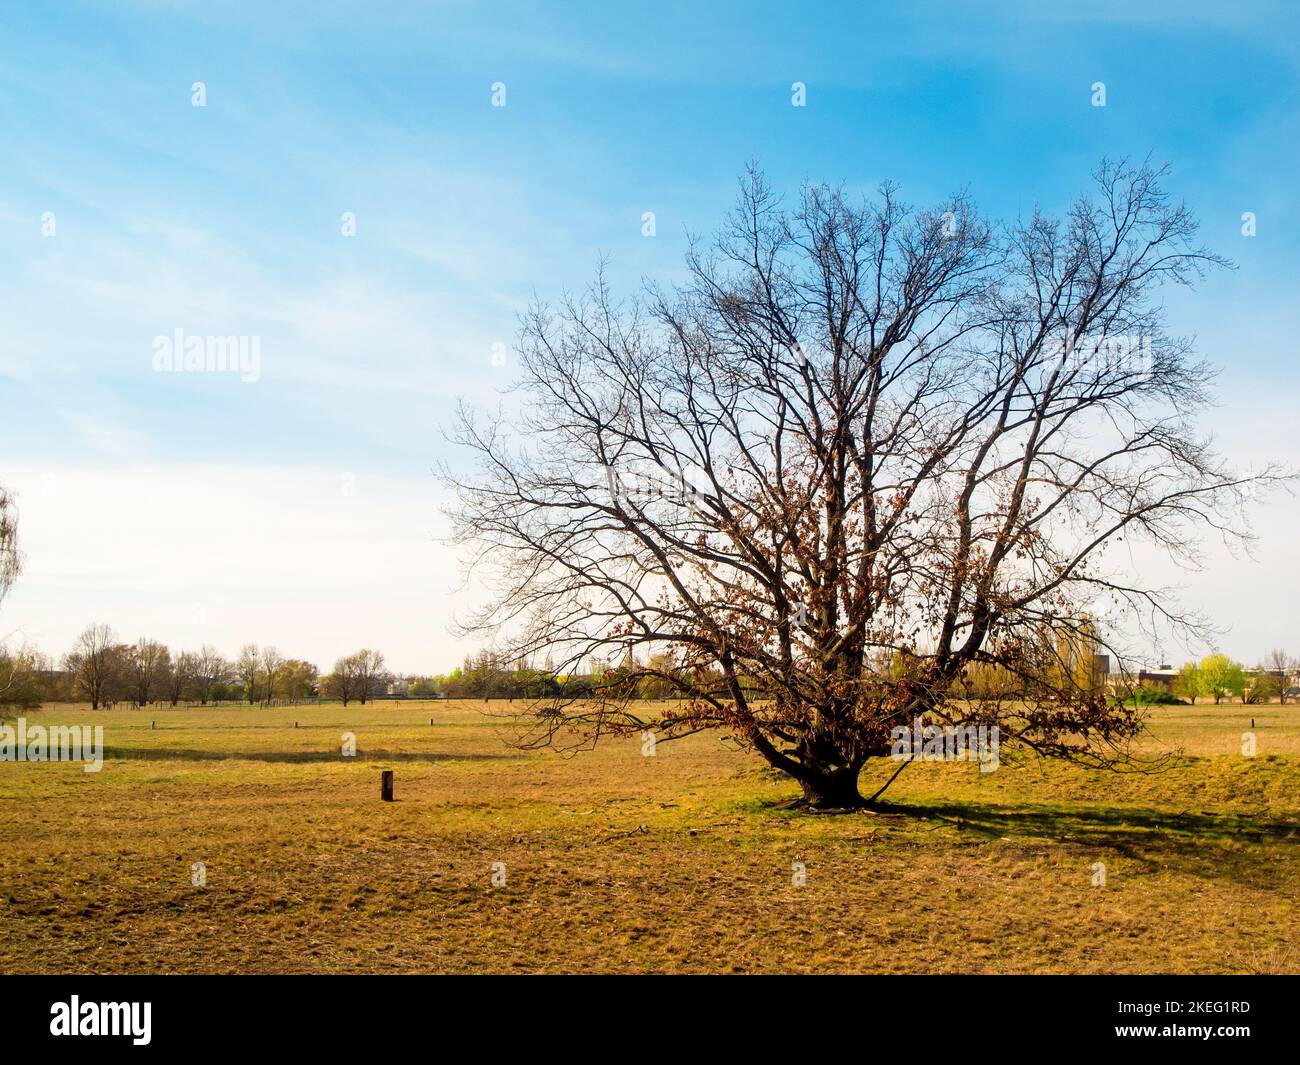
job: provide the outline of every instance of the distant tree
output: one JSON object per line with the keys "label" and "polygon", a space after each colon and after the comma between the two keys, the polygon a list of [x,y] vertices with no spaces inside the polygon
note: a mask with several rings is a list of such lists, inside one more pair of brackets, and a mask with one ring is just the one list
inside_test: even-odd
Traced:
{"label": "distant tree", "polygon": [[1244,668],[1241,664],[1220,653],[1215,653],[1205,657],[1201,662],[1198,671],[1200,682],[1204,693],[1213,697],[1215,704],[1219,704],[1223,698],[1241,697],[1246,685],[1246,676]]}
{"label": "distant tree", "polygon": [[1168,705],[1178,704],[1180,701],[1178,697],[1167,690],[1160,684],[1147,682],[1137,686],[1126,700],[1138,707]]}
{"label": "distant tree", "polygon": [[198,684],[198,655],[192,652],[182,652],[169,661],[163,680],[163,689],[169,705],[176,707],[185,695],[196,691]]}
{"label": "distant tree", "polygon": [[163,688],[166,675],[171,667],[171,656],[168,648],[160,642],[141,637],[126,655],[124,683],[128,697],[138,706],[144,706],[158,696]]}
{"label": "distant tree", "polygon": [[467,657],[464,663],[461,680],[464,696],[488,700],[505,696],[508,692],[509,677],[510,673],[506,666],[506,657],[493,648],[485,648]]}
{"label": "distant tree", "polygon": [[1243,696],[1243,702],[1254,704],[1271,702],[1275,698],[1282,698],[1284,690],[1282,686],[1283,682],[1273,673],[1267,670],[1262,665],[1249,675],[1248,687],[1246,692]]}
{"label": "distant tree", "polygon": [[283,655],[273,646],[268,646],[261,649],[258,661],[263,692],[264,702],[269,706],[273,701],[278,689],[282,671],[286,661]]}
{"label": "distant tree", "polygon": [[243,691],[242,686],[232,678],[213,682],[209,689],[209,698],[212,703],[241,699]]}
{"label": "distant tree", "polygon": [[544,670],[529,668],[521,668],[503,678],[504,691],[508,698],[520,698],[537,699],[558,693],[558,686],[555,678]]}
{"label": "distant tree", "polygon": [[408,693],[413,698],[422,699],[435,698],[439,693],[438,679],[431,677],[419,677],[412,680]]}
{"label": "distant tree", "polygon": [[1013,697],[1022,690],[1023,685],[1017,673],[1000,664],[992,663],[972,662],[966,667],[954,688],[954,692],[969,700],[994,701]]}
{"label": "distant tree", "polygon": [[258,681],[261,664],[261,656],[258,645],[249,643],[240,648],[239,655],[234,664],[234,675],[243,687],[244,698],[250,706],[256,702],[258,689]]}
{"label": "distant tree", "polygon": [[210,698],[216,698],[216,689],[225,687],[232,677],[234,668],[216,649],[209,645],[204,645],[195,656],[193,682],[195,691],[201,705],[206,705]]}
{"label": "distant tree", "polygon": [[90,624],[79,636],[64,660],[65,666],[73,675],[77,693],[90,701],[93,709],[115,699],[122,681],[127,654],[125,648],[119,644],[112,628],[105,624]]}
{"label": "distant tree", "polygon": [[327,697],[340,699],[344,706],[357,697],[360,684],[358,676],[359,663],[355,654],[337,659],[331,673],[322,680],[321,685],[322,691]]}
{"label": "distant tree", "polygon": [[362,649],[353,656],[357,696],[364,706],[368,696],[382,693],[389,677],[384,668],[384,657],[380,652],[367,649]]}
{"label": "distant tree", "polygon": [[4,487],[0,485],[0,601],[2,601],[21,570],[21,557],[18,549],[17,514],[12,495]]}
{"label": "distant tree", "polygon": [[65,668],[60,668],[63,663],[56,664],[49,656],[38,653],[34,655],[33,663],[38,673],[37,683],[42,702],[70,703],[76,700],[78,687],[74,676]]}
{"label": "distant tree", "polygon": [[671,652],[662,651],[650,654],[638,681],[638,693],[642,698],[655,700],[667,698],[679,690],[678,674],[681,668]]}
{"label": "distant tree", "polygon": [[1272,678],[1271,689],[1275,691],[1281,704],[1285,704],[1289,677],[1296,667],[1296,661],[1289,653],[1282,649],[1274,649],[1266,655],[1264,661],[1261,665],[1261,671],[1267,672]]}
{"label": "distant tree", "polygon": [[459,666],[444,677],[439,679],[438,688],[440,693],[449,699],[459,699],[466,698],[468,694],[464,668]]}
{"label": "distant tree", "polygon": [[[37,655],[24,648],[12,649],[0,644],[0,706],[35,707],[41,702],[40,686],[36,671]],[[12,495],[0,485],[0,602],[4,599],[21,569],[21,557],[18,549],[17,514]]]}
{"label": "distant tree", "polygon": [[[1097,656],[1099,637],[1094,621],[1085,617],[1074,623],[1044,625],[1044,634],[1050,634],[1052,683],[1053,687],[1068,691],[1096,693],[1104,688],[1106,678],[1098,673]],[[1036,643],[1042,643],[1045,637],[1041,637]]]}
{"label": "distant tree", "polygon": [[285,662],[280,672],[280,693],[289,703],[297,703],[310,696],[317,683],[318,671],[315,665],[303,660],[291,659]]}
{"label": "distant tree", "polygon": [[1182,666],[1172,682],[1172,693],[1177,697],[1186,699],[1194,703],[1197,697],[1204,694],[1198,665],[1189,662]]}
{"label": "distant tree", "polygon": [[0,707],[16,707],[20,709],[31,709],[41,705],[45,694],[41,682],[44,664],[40,655],[34,651],[24,647],[11,648],[0,644]]}

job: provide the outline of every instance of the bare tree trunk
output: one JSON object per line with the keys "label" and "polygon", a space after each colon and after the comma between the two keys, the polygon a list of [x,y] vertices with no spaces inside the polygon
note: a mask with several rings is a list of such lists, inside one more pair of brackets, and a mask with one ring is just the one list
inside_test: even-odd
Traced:
{"label": "bare tree trunk", "polygon": [[813,771],[800,780],[805,802],[812,807],[822,809],[844,809],[867,805],[858,789],[859,769],[851,767],[840,767],[826,771]]}

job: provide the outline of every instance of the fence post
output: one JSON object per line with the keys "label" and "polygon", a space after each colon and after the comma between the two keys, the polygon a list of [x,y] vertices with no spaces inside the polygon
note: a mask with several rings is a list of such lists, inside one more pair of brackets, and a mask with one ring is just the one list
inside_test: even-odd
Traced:
{"label": "fence post", "polygon": [[394,777],[394,771],[390,770],[383,770],[381,777],[381,797],[383,801],[390,802],[394,801],[393,791]]}

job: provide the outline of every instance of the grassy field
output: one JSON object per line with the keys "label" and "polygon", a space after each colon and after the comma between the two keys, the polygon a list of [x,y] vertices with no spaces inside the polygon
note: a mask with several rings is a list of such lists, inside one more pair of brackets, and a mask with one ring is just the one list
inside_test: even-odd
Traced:
{"label": "grassy field", "polygon": [[[906,812],[823,815],[776,808],[795,788],[713,736],[660,745],[653,758],[628,739],[574,757],[511,750],[506,727],[474,703],[100,712],[56,706],[25,715],[30,725],[104,722],[106,761],[98,775],[76,765],[0,763],[0,972],[1180,972],[1296,972],[1300,882],[1300,707],[1200,706],[1152,710],[1148,751],[1183,750],[1178,766],[1157,774],[1102,774],[1035,762],[981,776],[973,765],[913,764],[888,793]],[[395,769],[397,803],[379,801],[380,770]],[[1256,718],[1257,757],[1238,750],[1251,717]],[[344,731],[356,733],[358,757],[339,755]],[[191,885],[193,862],[206,863],[207,886]],[[492,863],[504,863],[505,885],[493,886]],[[791,882],[794,863],[806,866],[806,884]],[[864,789],[894,766],[870,768]],[[1092,885],[1097,862],[1105,865],[1105,886]]]}

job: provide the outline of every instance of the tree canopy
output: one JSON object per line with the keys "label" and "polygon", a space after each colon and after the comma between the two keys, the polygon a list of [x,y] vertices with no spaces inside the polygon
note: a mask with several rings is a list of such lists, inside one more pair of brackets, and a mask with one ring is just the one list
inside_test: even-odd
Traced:
{"label": "tree canopy", "polygon": [[[1061,220],[1039,213],[1004,226],[985,221],[964,194],[930,211],[908,208],[889,184],[867,203],[825,185],[808,186],[788,208],[755,170],[743,180],[737,208],[712,242],[694,241],[685,284],[616,299],[603,269],[587,293],[531,308],[522,321],[515,408],[492,418],[463,408],[455,435],[475,459],[471,471],[448,471],[457,535],[495,596],[465,629],[506,635],[508,658],[553,655],[560,673],[596,659],[625,664],[580,698],[557,693],[540,700],[524,743],[589,743],[603,733],[654,729],[666,739],[707,728],[724,728],[800,783],[809,803],[851,806],[867,759],[888,755],[891,728],[901,723],[994,724],[1030,749],[1111,766],[1139,725],[1133,709],[1111,705],[1078,660],[1109,646],[1091,619],[1099,599],[1155,625],[1196,626],[1174,600],[1108,564],[1112,548],[1138,540],[1189,563],[1205,530],[1240,538],[1249,488],[1282,476],[1276,467],[1241,474],[1223,461],[1196,429],[1214,373],[1162,322],[1161,286],[1190,284],[1223,260],[1195,242],[1196,221],[1160,187],[1164,171],[1103,162],[1092,189]],[[954,700],[954,686],[981,666],[1015,678],[1015,700]],[[678,695],[678,704],[653,714],[630,701],[637,677],[652,677]]]}

